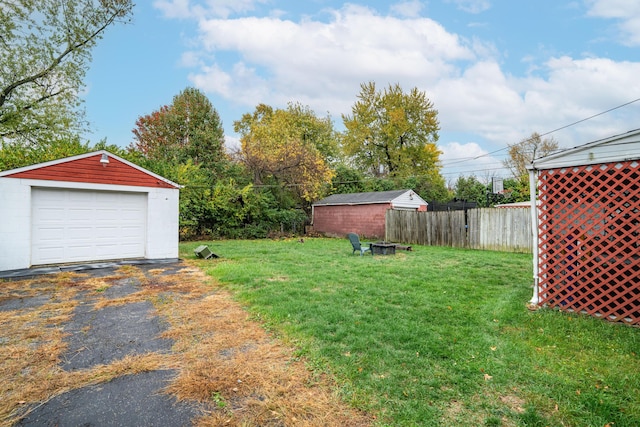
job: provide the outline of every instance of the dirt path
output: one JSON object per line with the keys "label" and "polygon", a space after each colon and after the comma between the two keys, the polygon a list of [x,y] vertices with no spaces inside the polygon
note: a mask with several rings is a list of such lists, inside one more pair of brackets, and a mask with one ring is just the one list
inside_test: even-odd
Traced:
{"label": "dirt path", "polygon": [[367,426],[373,418],[345,406],[332,392],[333,387],[328,379],[307,369],[303,361],[294,356],[294,351],[269,335],[221,288],[213,283],[197,268],[179,263],[159,266],[133,266],[42,276],[28,280],[0,282],[0,425],[118,425],[134,423],[138,425],[265,426]]}

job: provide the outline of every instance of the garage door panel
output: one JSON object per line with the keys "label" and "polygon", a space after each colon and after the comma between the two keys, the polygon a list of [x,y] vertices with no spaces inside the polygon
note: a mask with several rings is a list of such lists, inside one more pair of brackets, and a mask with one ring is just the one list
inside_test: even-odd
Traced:
{"label": "garage door panel", "polygon": [[71,208],[65,211],[68,213],[68,218],[75,221],[80,221],[85,220],[89,221],[91,217],[91,212],[93,212],[93,209],[89,208]]}
{"label": "garage door panel", "polygon": [[65,259],[70,260],[65,262],[73,261],[87,260],[87,257],[93,257],[95,252],[94,246],[88,242],[84,243],[79,242],[75,244],[69,244],[64,247],[65,251]]}
{"label": "garage door panel", "polygon": [[[94,203],[96,198],[95,195],[97,193],[90,191],[81,191],[73,190],[66,194],[67,199],[75,203],[80,203],[89,204]],[[101,197],[107,197],[105,194]]]}
{"label": "garage door panel", "polygon": [[122,258],[126,257],[130,252],[122,245],[109,244],[107,245],[96,245],[95,248],[96,256],[105,259],[112,259],[122,257]]}
{"label": "garage door panel", "polygon": [[121,229],[122,233],[121,236],[125,238],[134,238],[137,240],[144,235],[144,230],[142,227],[136,226],[122,226]]}
{"label": "garage door panel", "polygon": [[41,227],[41,240],[44,242],[60,242],[64,237],[64,227]]}
{"label": "garage door panel", "polygon": [[51,264],[57,263],[144,257],[146,236],[146,207],[147,199],[145,193],[131,193],[58,189],[43,189],[33,188],[32,193],[32,265]]}
{"label": "garage door panel", "polygon": [[118,215],[119,210],[114,208],[97,208],[93,211],[95,212],[94,218],[98,221],[112,221],[114,217],[114,215]]}
{"label": "garage door panel", "polygon": [[136,218],[138,218],[140,214],[141,213],[137,210],[129,209],[125,209],[121,211],[121,220],[124,221],[132,221],[136,222]]}
{"label": "garage door panel", "polygon": [[53,264],[59,262],[63,262],[62,254],[64,249],[60,246],[52,246],[50,247],[46,247],[40,248],[37,255],[42,258],[53,260],[49,263]]}
{"label": "garage door panel", "polygon": [[63,209],[57,208],[39,208],[37,214],[43,219],[43,223],[55,223],[60,222],[65,220],[67,216],[67,212]]}
{"label": "garage door panel", "polygon": [[[95,229],[87,225],[80,227],[75,225],[72,227],[68,227],[63,230],[66,231],[66,235],[69,241],[72,242],[80,240],[86,241],[90,241],[94,237],[91,232]],[[64,239],[64,236],[61,236],[61,239]]]}
{"label": "garage door panel", "polygon": [[122,257],[134,257],[137,252],[138,252],[140,248],[138,244],[133,243],[129,245],[124,244],[119,246],[118,250],[119,250],[125,255]]}
{"label": "garage door panel", "polygon": [[112,238],[118,231],[117,227],[101,226],[99,226],[94,228],[95,232],[94,237],[97,240],[111,240]]}

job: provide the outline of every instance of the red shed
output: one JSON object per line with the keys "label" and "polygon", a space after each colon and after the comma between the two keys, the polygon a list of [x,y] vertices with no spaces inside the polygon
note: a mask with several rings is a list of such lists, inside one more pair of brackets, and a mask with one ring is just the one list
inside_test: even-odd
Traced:
{"label": "red shed", "polygon": [[630,132],[590,143],[535,160],[529,168],[532,199],[534,200],[537,188],[539,207],[532,212],[534,239],[534,293],[531,304],[553,307],[568,311],[585,313],[611,321],[620,321],[637,326],[640,322],[640,129]]}
{"label": "red shed", "polygon": [[383,239],[385,235],[385,221],[386,211],[390,209],[427,211],[427,203],[411,189],[389,191],[341,194],[334,194],[313,204],[312,222],[314,230],[331,236],[343,237],[350,231],[366,237]]}

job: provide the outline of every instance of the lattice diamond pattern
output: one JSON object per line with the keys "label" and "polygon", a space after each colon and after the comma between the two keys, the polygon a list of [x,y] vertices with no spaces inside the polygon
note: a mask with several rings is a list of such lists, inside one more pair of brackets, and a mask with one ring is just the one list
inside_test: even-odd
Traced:
{"label": "lattice diamond pattern", "polygon": [[539,274],[540,304],[559,308],[563,310],[582,312],[609,320],[640,325],[640,162],[630,161],[614,164],[606,164],[543,170],[539,172]]}

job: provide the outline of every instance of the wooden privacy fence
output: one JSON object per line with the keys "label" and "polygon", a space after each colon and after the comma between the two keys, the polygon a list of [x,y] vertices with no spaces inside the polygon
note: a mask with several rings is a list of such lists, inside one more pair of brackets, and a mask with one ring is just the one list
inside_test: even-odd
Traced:
{"label": "wooden privacy fence", "polygon": [[388,210],[386,214],[385,240],[389,241],[415,244],[515,252],[532,253],[531,215],[530,208],[484,208],[465,211],[423,212],[396,210]]}

